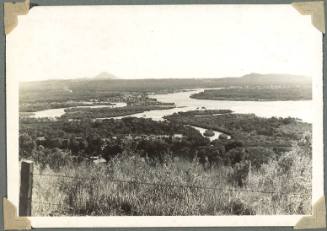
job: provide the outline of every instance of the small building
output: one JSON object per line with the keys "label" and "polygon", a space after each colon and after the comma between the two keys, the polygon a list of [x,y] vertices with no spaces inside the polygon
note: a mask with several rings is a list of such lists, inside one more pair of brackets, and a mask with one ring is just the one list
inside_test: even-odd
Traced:
{"label": "small building", "polygon": [[45,145],[46,141],[46,139],[43,135],[42,137],[37,137],[36,140],[36,144],[39,145]]}
{"label": "small building", "polygon": [[97,158],[99,159],[93,160],[94,165],[95,164],[102,164],[108,162],[103,158]]}
{"label": "small building", "polygon": [[133,136],[130,134],[126,136],[125,139],[130,141],[133,140]]}
{"label": "small building", "polygon": [[47,139],[43,136],[42,137],[38,137],[37,136],[36,141],[45,141]]}
{"label": "small building", "polygon": [[174,142],[178,142],[182,141],[183,137],[183,135],[181,134],[174,134],[172,137],[172,141]]}

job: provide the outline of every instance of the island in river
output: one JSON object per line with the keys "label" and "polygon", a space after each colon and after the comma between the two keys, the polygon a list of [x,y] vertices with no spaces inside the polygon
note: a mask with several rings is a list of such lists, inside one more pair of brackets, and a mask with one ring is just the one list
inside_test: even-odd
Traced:
{"label": "island in river", "polygon": [[278,86],[270,87],[262,86],[260,87],[238,87],[219,89],[206,89],[201,92],[193,94],[189,97],[197,99],[220,100],[246,101],[276,101],[299,100],[312,100],[312,91],[311,86],[303,87],[288,87]]}

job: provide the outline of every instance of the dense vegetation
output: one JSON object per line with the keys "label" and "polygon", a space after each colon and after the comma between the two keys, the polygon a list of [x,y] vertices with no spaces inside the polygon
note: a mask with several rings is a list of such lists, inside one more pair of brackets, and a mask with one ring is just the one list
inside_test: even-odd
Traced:
{"label": "dense vegetation", "polygon": [[311,124],[300,122],[293,118],[278,118],[274,117],[266,119],[258,117],[253,114],[228,114],[216,115],[208,112],[206,116],[196,117],[189,113],[180,112],[166,117],[164,117],[173,123],[179,123],[201,127],[225,132],[227,134],[232,135],[234,139],[241,140],[246,146],[254,146],[273,147],[276,149],[288,150],[292,146],[292,142],[300,139],[305,132],[311,132]]}
{"label": "dense vegetation", "polygon": [[[86,102],[77,102],[73,101],[67,102],[53,102],[35,101],[37,102],[32,102],[28,103],[28,102],[20,104],[20,109],[19,107],[20,112],[32,112],[49,109],[65,108],[81,106],[90,106],[90,103]],[[101,103],[102,106],[103,105],[111,105],[111,104],[107,102],[105,103]],[[99,105],[100,103],[92,103],[92,105]]]}
{"label": "dense vegetation", "polygon": [[214,115],[227,114],[232,113],[232,110],[227,109],[223,109],[215,110],[205,109],[207,110],[196,110],[183,112],[182,111],[180,115],[188,116],[192,117],[193,116],[197,117],[202,116]]}
{"label": "dense vegetation", "polygon": [[[178,215],[259,214],[286,214],[307,213],[310,209],[310,170],[306,167],[311,165],[311,126],[292,119],[273,118],[269,119],[259,118],[252,115],[241,115],[227,114],[216,116],[216,111],[201,112],[199,117],[193,116],[196,112],[181,113],[170,117],[169,121],[157,122],[150,119],[128,117],[118,120],[111,119],[100,121],[94,121],[87,119],[72,121],[64,119],[53,121],[45,119],[21,118],[20,131],[20,157],[35,161],[35,171],[44,175],[55,174],[69,176],[69,178],[51,177],[42,177],[36,178],[33,198],[37,201],[55,204],[64,202],[64,206],[39,206],[35,203],[33,209],[35,215]],[[217,123],[220,128],[227,130],[232,134],[232,140],[218,139],[211,142],[190,126],[184,126],[184,123],[192,122],[191,117],[198,124],[210,126]],[[94,156],[100,156],[107,161],[102,165],[95,165],[90,158]],[[187,186],[193,186],[220,188],[218,191]],[[41,180],[49,181],[49,188],[42,187]],[[282,142],[288,149],[280,149],[278,142]],[[181,134],[183,139],[174,139],[175,134]],[[218,123],[220,116],[224,116],[223,122]],[[244,135],[250,132],[252,139]],[[266,201],[258,204],[258,199]],[[137,183],[123,183],[129,181]],[[300,177],[301,181],[296,180]]]}
{"label": "dense vegetation", "polygon": [[248,88],[241,87],[239,88],[218,89],[210,90],[205,90],[199,93],[191,95],[191,98],[201,99],[218,100],[223,100],[246,101],[271,101],[294,100],[312,100],[312,90],[310,86],[306,87],[295,87],[289,88],[291,87],[283,88],[285,87],[274,88],[260,87],[252,88],[254,87]]}
{"label": "dense vegetation", "polygon": [[61,117],[71,119],[92,118],[106,118],[111,117],[126,116],[147,111],[154,110],[172,109],[174,106],[152,105],[148,105],[150,106],[130,106],[115,108],[109,108],[105,107],[101,108],[91,108],[87,107],[83,108],[73,108],[65,109],[65,114]]}

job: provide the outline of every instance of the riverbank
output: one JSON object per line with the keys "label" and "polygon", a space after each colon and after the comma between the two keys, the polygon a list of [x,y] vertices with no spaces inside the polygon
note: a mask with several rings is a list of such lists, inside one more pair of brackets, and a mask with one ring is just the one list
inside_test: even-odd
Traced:
{"label": "riverbank", "polygon": [[[312,100],[284,101],[230,101],[224,100],[220,101],[190,98],[190,95],[202,92],[206,89],[197,89],[195,90],[190,90],[182,92],[178,92],[163,94],[150,95],[149,97],[154,99],[158,102],[167,103],[174,103],[176,107],[171,109],[172,108],[165,109],[144,111],[143,113],[129,114],[127,115],[131,116],[149,118],[156,120],[163,120],[163,117],[170,115],[174,113],[183,112],[200,109],[201,110],[217,110],[226,109],[234,111],[236,113],[246,114],[253,113],[258,116],[267,118],[274,117],[285,117],[283,118],[291,117],[298,118],[306,122],[312,122],[313,118],[312,111]],[[54,119],[65,114],[64,108],[54,109],[38,111],[33,114],[32,117],[39,118],[47,118]],[[113,102],[111,103],[116,104],[111,107],[121,107],[126,106],[126,103],[119,103]],[[109,118],[107,117],[97,117],[100,118]]]}
{"label": "riverbank", "polygon": [[219,100],[247,101],[279,101],[302,100],[312,100],[312,89],[310,85],[306,87],[295,87],[289,88],[291,87],[276,87],[272,88],[264,87],[250,87],[252,88],[246,87],[215,89],[207,89],[201,92],[190,95],[190,97],[196,99]]}
{"label": "riverbank", "polygon": [[[212,111],[202,111],[203,116],[197,117],[193,115],[192,111],[187,112],[179,112],[165,117],[169,122],[200,127],[206,129],[210,129],[222,132],[234,138],[233,139],[242,141],[244,145],[249,146],[286,147],[291,147],[293,140],[297,140],[306,133],[311,133],[312,126],[308,123],[301,122],[293,118],[278,118],[274,117],[267,119],[258,117],[253,114],[243,114],[229,113],[217,115]],[[198,113],[195,110],[194,113]]]}
{"label": "riverbank", "polygon": [[106,106],[111,106],[116,104],[109,102],[102,102],[82,101],[77,101],[57,102],[51,102],[35,101],[37,102],[29,103],[20,103],[19,111],[27,113],[28,112],[35,112],[48,110],[55,109],[59,109],[77,107],[85,107]]}
{"label": "riverbank", "polygon": [[84,108],[75,108],[65,109],[65,114],[62,115],[63,118],[68,119],[78,119],[93,118],[91,119],[105,118],[116,117],[127,116],[148,111],[157,110],[167,110],[175,108],[176,107],[169,104],[161,104],[163,105],[157,104],[159,105],[137,106],[128,106],[116,108],[88,108],[90,107]]}

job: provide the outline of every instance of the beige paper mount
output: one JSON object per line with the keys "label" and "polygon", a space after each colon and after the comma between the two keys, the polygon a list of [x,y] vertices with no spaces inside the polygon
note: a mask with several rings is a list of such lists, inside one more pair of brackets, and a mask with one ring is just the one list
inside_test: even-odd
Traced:
{"label": "beige paper mount", "polygon": [[[324,5],[324,1],[305,1],[301,2],[295,2],[291,5],[303,15],[310,15],[312,22],[313,26],[323,33],[325,33],[325,26]],[[28,13],[30,6],[30,0],[25,0],[22,2],[4,2],[4,11],[5,33],[6,35],[10,33],[17,25],[18,21],[17,16],[20,15],[24,15]]]}
{"label": "beige paper mount", "polygon": [[18,19],[17,16],[20,15],[24,15],[28,13],[30,6],[30,0],[25,0],[22,2],[5,2],[4,5],[4,18],[5,34],[7,35],[16,27],[18,23]]}
{"label": "beige paper mount", "polygon": [[326,228],[326,211],[325,198],[324,196],[321,198],[313,205],[312,210],[312,215],[310,216],[306,216],[300,219],[294,227],[294,229],[309,229]]}
{"label": "beige paper mount", "polygon": [[7,230],[26,230],[31,229],[31,224],[28,218],[24,217],[18,217],[17,214],[17,210],[15,206],[8,200],[5,198],[3,198],[3,204],[4,224],[4,229]]}
{"label": "beige paper mount", "polygon": [[[303,15],[310,15],[312,22],[313,26],[323,33],[325,33],[324,3],[323,1],[307,1],[303,2],[296,2],[291,5]],[[315,203],[312,208],[313,212],[313,216],[306,216],[301,219],[294,227],[294,229],[324,228],[326,227],[326,213],[325,198],[323,197]],[[4,13],[5,35],[9,34],[17,25],[18,21],[17,15],[24,15],[28,13],[30,6],[30,0],[26,0],[23,2],[4,2]],[[17,217],[17,211],[15,207],[11,202],[5,198],[3,199],[4,217],[4,226],[5,230],[22,230],[31,229],[31,224],[27,217]]]}
{"label": "beige paper mount", "polygon": [[311,17],[311,21],[314,27],[315,27],[320,31],[323,33],[325,33],[325,25],[324,6],[324,1],[304,1],[302,2],[296,2],[292,3],[292,5],[297,11],[303,15],[310,15]]}

